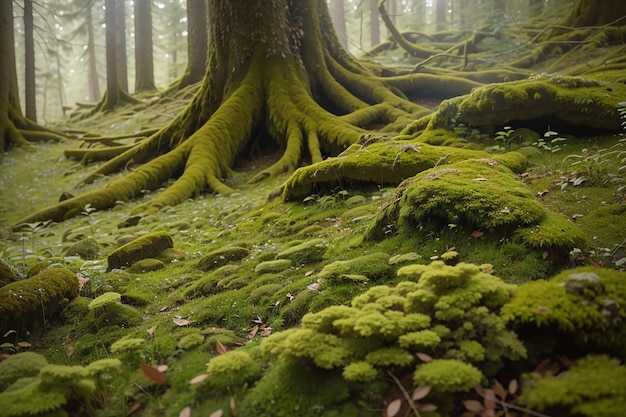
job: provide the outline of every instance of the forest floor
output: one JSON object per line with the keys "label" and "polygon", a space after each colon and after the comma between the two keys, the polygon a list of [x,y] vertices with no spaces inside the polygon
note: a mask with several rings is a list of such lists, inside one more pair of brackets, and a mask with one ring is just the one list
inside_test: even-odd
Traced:
{"label": "forest floor", "polygon": [[[317,273],[334,261],[352,259],[380,251],[392,256],[413,253],[416,262],[427,263],[454,247],[461,261],[493,265],[493,274],[513,283],[548,277],[556,272],[547,261],[540,258],[511,261],[501,251],[481,248],[480,239],[446,227],[425,241],[388,239],[378,243],[362,242],[363,233],[377,213],[393,196],[394,188],[338,189],[327,195],[311,195],[300,203],[267,202],[267,195],[287,179],[286,174],[256,185],[245,182],[273,162],[280,153],[271,150],[261,157],[243,159],[237,168],[239,173],[226,181],[228,185],[241,191],[229,196],[204,195],[176,206],[163,208],[158,214],[141,217],[136,225],[125,225],[135,207],[144,201],[121,202],[108,211],[92,211],[86,206],[84,214],[60,223],[26,225],[19,233],[7,228],[25,214],[55,202],[64,191],[75,194],[104,185],[106,177],[86,187],[75,187],[97,164],[86,165],[64,158],[63,150],[80,146],[80,141],[69,140],[59,143],[37,144],[35,153],[13,148],[0,163],[0,226],[0,257],[23,273],[42,259],[52,259],[76,272],[83,279],[81,297],[94,298],[110,290],[121,294],[123,302],[142,312],[141,325],[102,333],[74,322],[51,322],[45,332],[27,341],[53,364],[82,364],[111,355],[109,345],[124,336],[147,338],[144,360],[153,365],[169,365],[165,375],[181,388],[196,376],[206,372],[206,364],[216,351],[216,340],[229,349],[264,338],[270,334],[298,324],[307,307],[316,310],[332,304],[341,304],[367,289],[367,283],[355,283],[352,289],[335,292],[321,288]],[[610,149],[623,137],[612,135],[568,139],[562,150],[549,156],[531,148],[524,151],[536,164],[521,178],[547,207],[577,222],[591,243],[572,255],[580,263],[623,269],[625,252],[624,195],[617,190],[624,183],[610,182],[620,165],[609,157],[597,164],[599,178],[575,183],[570,155],[583,155],[586,149]],[[146,272],[119,270],[107,271],[107,255],[122,243],[154,231],[167,231],[183,256],[167,264],[164,269]],[[72,124],[71,128],[110,135],[165,125],[185,105],[184,101],[151,106],[149,111],[138,112],[131,107]],[[151,403],[149,394],[130,387],[135,383],[145,387],[149,381],[136,369],[124,376],[133,383],[114,388],[116,400],[107,404],[109,415],[127,415],[129,404],[140,403],[147,409],[146,416],[164,409],[166,415],[175,415],[195,400],[191,393]],[[257,267],[285,249],[313,240],[323,243],[325,253],[281,270],[262,271]],[[198,261],[210,252],[241,246],[249,251],[247,256],[215,271],[199,270]],[[95,237],[100,249],[91,260],[65,254],[70,246],[88,237]],[[180,345],[181,338],[196,331],[203,336],[200,344],[191,348]],[[189,288],[199,281],[204,281],[203,297],[189,298]],[[207,408],[228,408],[228,398],[207,400]]]}

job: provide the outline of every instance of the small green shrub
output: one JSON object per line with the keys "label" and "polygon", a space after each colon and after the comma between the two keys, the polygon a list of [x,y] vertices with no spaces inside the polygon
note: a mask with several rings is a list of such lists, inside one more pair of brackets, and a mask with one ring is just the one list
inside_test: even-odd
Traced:
{"label": "small green shrub", "polygon": [[413,376],[413,381],[416,386],[431,386],[436,392],[443,393],[451,393],[465,391],[469,390],[480,383],[483,377],[481,371],[469,364],[457,360],[447,359],[436,359],[431,362],[423,364],[418,366]]}
{"label": "small green shrub", "polygon": [[215,357],[210,360],[207,370],[210,376],[210,383],[217,388],[223,390],[240,388],[247,382],[257,379],[261,373],[261,368],[250,355],[249,353],[242,350],[235,350]]}
{"label": "small green shrub", "polygon": [[0,392],[5,390],[8,386],[12,384],[18,379],[24,377],[36,376],[42,368],[48,364],[48,362],[44,356],[34,352],[23,352],[12,355],[0,362]]}

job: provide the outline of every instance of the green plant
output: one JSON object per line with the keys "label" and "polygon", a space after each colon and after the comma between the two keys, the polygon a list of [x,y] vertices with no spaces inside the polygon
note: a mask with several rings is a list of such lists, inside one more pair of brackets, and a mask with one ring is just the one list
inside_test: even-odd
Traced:
{"label": "green plant", "polygon": [[494,139],[495,142],[500,142],[507,151],[511,151],[511,146],[514,142],[518,142],[518,144],[522,137],[510,126],[504,126],[503,130],[496,132]]}
{"label": "green plant", "polygon": [[534,146],[541,151],[540,155],[545,166],[550,170],[555,170],[555,154],[562,150],[561,144],[565,145],[566,139],[562,137],[560,137],[558,133],[549,129],[548,131],[544,133],[543,137],[532,143],[532,146]]}

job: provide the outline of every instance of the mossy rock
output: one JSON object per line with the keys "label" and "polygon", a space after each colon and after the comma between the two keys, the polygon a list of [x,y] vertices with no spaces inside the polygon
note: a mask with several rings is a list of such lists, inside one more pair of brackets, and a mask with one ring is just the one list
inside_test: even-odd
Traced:
{"label": "mossy rock", "polygon": [[246,248],[238,246],[225,246],[209,253],[201,258],[196,264],[196,268],[206,272],[225,265],[231,262],[238,261],[245,258],[250,255],[250,250]]}
{"label": "mossy rock", "polygon": [[173,241],[170,235],[166,232],[161,231],[145,235],[134,240],[112,251],[107,258],[108,264],[108,271],[130,265],[139,260],[147,258],[156,258],[164,250],[173,247]]}
{"label": "mossy rock", "polygon": [[71,245],[65,252],[65,256],[77,256],[83,259],[88,260],[92,260],[97,258],[99,251],[99,245],[97,241],[92,237],[88,237],[77,242]]}
{"label": "mossy rock", "polygon": [[0,362],[0,393],[20,378],[37,376],[42,368],[48,364],[47,358],[35,352],[23,352],[12,355]]}
{"label": "mossy rock", "polygon": [[315,225],[310,225],[300,230],[296,235],[296,236],[301,237],[309,237],[314,236],[326,229],[323,226],[314,224]]}
{"label": "mossy rock", "polygon": [[137,326],[142,323],[143,319],[142,313],[132,307],[119,303],[114,303],[96,311],[92,311],[89,315],[93,314],[93,319],[95,320],[96,328],[101,328],[107,326],[122,328],[127,328]]}
{"label": "mossy rock", "polygon": [[187,255],[184,251],[178,249],[172,248],[166,248],[159,254],[157,258],[161,261],[166,264],[170,263],[179,262],[185,260]]}
{"label": "mossy rock", "polygon": [[297,265],[321,261],[327,249],[327,245],[325,241],[321,239],[313,239],[287,248],[276,255],[276,259],[286,259],[290,260]]}
{"label": "mossy rock", "polygon": [[63,311],[61,317],[66,323],[78,324],[82,322],[88,314],[89,310],[88,305],[92,300],[86,297],[78,296],[71,301]]}
{"label": "mossy rock", "polygon": [[254,269],[254,271],[261,274],[268,273],[276,272],[280,272],[291,267],[293,262],[289,259],[277,259],[275,260],[265,261],[258,264]]}
{"label": "mossy rock", "polygon": [[43,270],[55,266],[53,267],[65,266],[65,261],[61,258],[49,258],[38,262],[32,265],[28,270],[27,275],[27,279],[37,274]]}
{"label": "mossy rock", "polygon": [[283,201],[299,201],[313,194],[315,189],[332,189],[340,180],[343,187],[348,183],[367,183],[380,186],[396,185],[405,180],[435,166],[443,166],[469,159],[488,158],[494,158],[504,165],[511,164],[510,168],[517,171],[527,164],[524,157],[519,154],[493,156],[483,151],[471,150],[442,146],[434,146],[413,141],[381,141],[368,146],[354,144],[337,157],[327,159],[321,162],[300,168],[289,177],[284,185],[283,196]]}
{"label": "mossy rock", "polygon": [[57,314],[66,303],[78,296],[79,290],[79,284],[75,274],[66,268],[50,268],[42,271],[33,277],[11,283],[0,288],[0,334],[4,334],[7,330],[20,328],[25,331],[28,326],[41,325],[43,315],[48,321]]}
{"label": "mossy rock", "polygon": [[580,267],[564,271],[549,280],[542,280],[525,283],[518,288],[513,299],[502,308],[502,316],[508,322],[508,326],[514,329],[538,355],[561,354],[577,354],[581,352],[609,353],[623,361],[626,360],[626,285],[626,272],[600,268]]}
{"label": "mossy rock", "polygon": [[166,268],[166,266],[161,260],[153,258],[145,258],[135,262],[129,267],[128,271],[132,273],[142,273],[161,270]]}
{"label": "mossy rock", "polygon": [[15,269],[7,263],[2,259],[0,257],[0,287],[11,283],[20,280],[21,278]]}
{"label": "mossy rock", "polygon": [[353,259],[342,261],[336,261],[324,266],[317,277],[325,280],[329,280],[333,281],[342,279],[350,281],[355,279],[356,276],[362,276],[375,282],[382,281],[394,277],[395,270],[389,264],[390,255],[380,252],[368,254]]}

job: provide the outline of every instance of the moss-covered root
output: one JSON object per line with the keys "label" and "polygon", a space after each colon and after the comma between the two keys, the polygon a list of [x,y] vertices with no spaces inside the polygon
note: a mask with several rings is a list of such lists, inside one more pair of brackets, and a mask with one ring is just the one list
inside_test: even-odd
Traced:
{"label": "moss-covered root", "polygon": [[0,334],[4,334],[9,330],[27,331],[41,325],[59,311],[63,304],[76,297],[79,291],[79,283],[74,273],[64,268],[51,268],[42,271],[38,274],[30,278],[11,283],[0,288]]}

